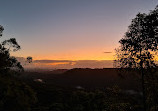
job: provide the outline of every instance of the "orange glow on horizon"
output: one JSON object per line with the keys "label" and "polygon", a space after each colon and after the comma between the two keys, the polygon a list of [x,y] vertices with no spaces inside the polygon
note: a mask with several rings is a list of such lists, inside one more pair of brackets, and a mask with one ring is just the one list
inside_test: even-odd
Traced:
{"label": "orange glow on horizon", "polygon": [[[114,54],[104,54],[102,55],[88,55],[78,56],[74,55],[76,56],[72,55],[74,56],[70,55],[62,56],[63,55],[55,56],[50,56],[52,55],[45,56],[39,55],[41,56],[37,55],[38,56],[34,55],[30,57],[33,57],[33,60],[75,60],[73,61],[82,60],[114,60]],[[26,58],[28,56],[20,56],[20,57],[22,57]],[[19,56],[19,55],[15,55],[13,56],[19,57]]]}
{"label": "orange glow on horizon", "polygon": [[61,56],[63,55],[55,56],[50,56],[52,55],[44,56],[32,56],[34,60],[75,60],[73,61],[82,60],[114,60],[114,54],[113,53],[109,54],[105,54],[97,55],[92,54],[94,55],[82,55],[84,56],[80,55],[76,56],[78,55],[69,55]]}
{"label": "orange glow on horizon", "polygon": [[[51,51],[48,53],[34,52],[36,51],[27,52],[22,50],[15,53],[12,53],[13,56],[20,57],[25,57],[25,59],[28,55],[29,56],[33,57],[33,60],[77,60],[75,61],[80,60],[114,60],[114,53],[115,55],[113,48],[114,47],[102,48],[97,48],[92,47],[91,49],[87,48],[83,49],[73,50],[58,52],[56,53],[52,51],[51,53]],[[106,53],[107,52],[109,53]]]}

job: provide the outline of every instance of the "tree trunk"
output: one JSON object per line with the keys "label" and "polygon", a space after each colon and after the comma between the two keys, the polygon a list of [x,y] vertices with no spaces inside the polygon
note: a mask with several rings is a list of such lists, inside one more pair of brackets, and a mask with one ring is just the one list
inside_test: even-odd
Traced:
{"label": "tree trunk", "polygon": [[141,66],[141,70],[142,82],[142,86],[143,98],[144,111],[147,111],[146,106],[146,97],[145,90],[145,86],[144,73],[142,65]]}
{"label": "tree trunk", "polygon": [[[142,88],[143,96],[143,101],[144,111],[146,111],[146,99],[145,90],[145,86],[144,82],[145,84],[144,80],[145,82],[144,78],[144,74],[143,61],[141,57],[140,62],[140,66],[141,70],[140,68],[141,72],[141,77],[142,81],[141,79],[142,84]],[[142,55],[142,49],[140,49],[140,58]]]}

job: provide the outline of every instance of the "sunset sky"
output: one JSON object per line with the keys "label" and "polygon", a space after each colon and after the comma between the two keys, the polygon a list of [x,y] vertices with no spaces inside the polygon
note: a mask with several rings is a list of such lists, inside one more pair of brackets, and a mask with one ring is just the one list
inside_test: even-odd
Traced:
{"label": "sunset sky", "polygon": [[126,31],[128,26],[132,20],[138,12],[147,13],[158,5],[158,0],[0,0],[0,25],[4,26],[4,30],[2,39],[16,38],[22,49],[16,53],[12,53],[12,55],[20,57],[24,57],[31,56],[37,60],[43,59],[60,60],[112,60],[114,53],[114,49],[119,46],[118,42],[123,36]]}

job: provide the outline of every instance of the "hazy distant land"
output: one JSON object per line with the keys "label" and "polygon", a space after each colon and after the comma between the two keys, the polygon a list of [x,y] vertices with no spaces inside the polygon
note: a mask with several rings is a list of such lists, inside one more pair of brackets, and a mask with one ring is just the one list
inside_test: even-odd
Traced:
{"label": "hazy distant land", "polygon": [[18,59],[23,65],[26,69],[40,68],[43,69],[65,69],[80,68],[113,68],[113,60],[73,60],[75,61],[71,60],[34,60],[31,64],[25,63],[26,59],[22,57],[17,57]]}

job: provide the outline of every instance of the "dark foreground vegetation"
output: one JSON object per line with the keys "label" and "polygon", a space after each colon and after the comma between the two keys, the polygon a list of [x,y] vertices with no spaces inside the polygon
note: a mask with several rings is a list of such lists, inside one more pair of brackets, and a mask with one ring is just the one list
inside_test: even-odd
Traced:
{"label": "dark foreground vegetation", "polygon": [[[70,70],[64,70],[63,72],[59,70],[54,72],[50,71],[44,72],[22,72],[21,76],[17,76],[17,73],[12,72],[8,72],[3,75],[1,75],[0,80],[0,91],[1,95],[0,102],[0,110],[5,111],[143,111],[143,99],[141,86],[140,82],[140,78],[136,70],[128,70],[121,72],[116,69],[74,69]],[[148,111],[155,111],[155,107],[157,107],[158,82],[155,78],[154,81],[149,82],[155,87],[148,87],[149,90],[148,94],[149,94],[147,101],[147,106],[151,109]],[[122,77],[121,74],[126,75]],[[158,71],[154,74],[157,75]],[[154,77],[157,78],[157,76]]]}
{"label": "dark foreground vegetation", "polygon": [[[38,72],[25,72],[21,78],[24,81],[29,85],[30,85],[35,92],[38,99],[38,101],[32,108],[33,111],[143,111],[143,106],[142,101],[143,99],[141,86],[140,81],[140,77],[136,74],[138,73],[135,69],[134,71],[128,70],[121,72],[118,69],[72,69],[59,74],[58,71],[61,72],[60,70],[56,71],[54,71],[55,73],[49,71],[45,73],[43,72],[41,73],[37,71]],[[151,95],[150,100],[156,97]],[[123,77],[121,75],[122,72],[126,76]]]}

